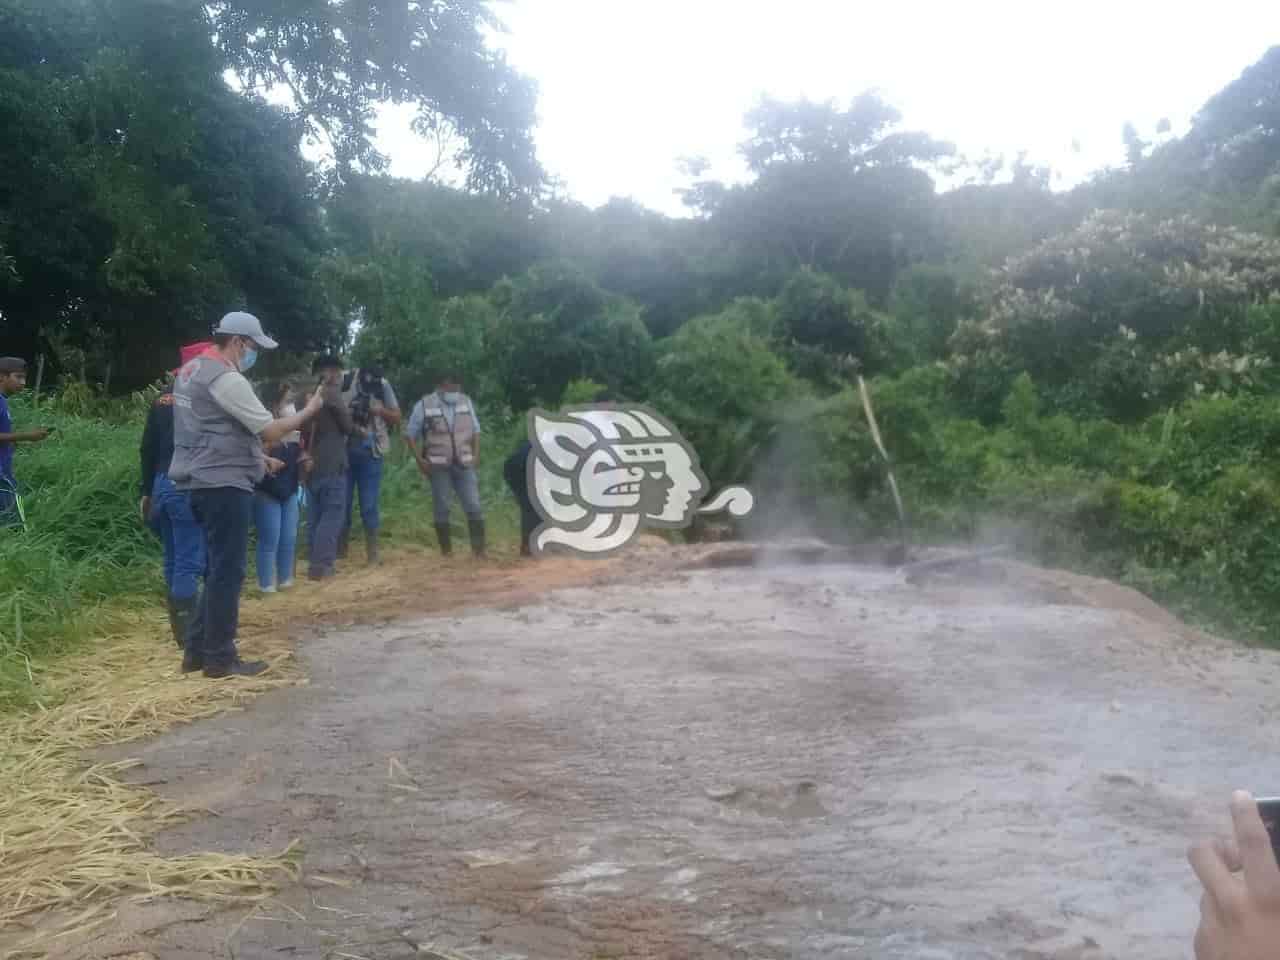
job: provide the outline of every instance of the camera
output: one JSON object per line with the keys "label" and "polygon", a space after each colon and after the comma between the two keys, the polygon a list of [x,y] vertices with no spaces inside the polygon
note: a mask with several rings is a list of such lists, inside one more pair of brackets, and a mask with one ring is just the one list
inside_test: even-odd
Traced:
{"label": "camera", "polygon": [[[350,411],[354,425],[362,428],[367,427],[372,419],[371,404],[374,399],[381,400],[381,390],[382,372],[379,367],[361,368],[355,384],[355,393],[350,405]],[[349,379],[344,388],[350,388]]]}
{"label": "camera", "polygon": [[371,399],[369,395],[358,390],[350,405],[350,411],[353,423],[359,427],[367,427],[371,419],[370,403]]}

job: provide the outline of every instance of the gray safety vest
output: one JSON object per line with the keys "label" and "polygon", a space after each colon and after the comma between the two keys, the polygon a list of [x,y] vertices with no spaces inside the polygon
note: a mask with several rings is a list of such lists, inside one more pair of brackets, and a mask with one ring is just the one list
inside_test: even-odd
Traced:
{"label": "gray safety vest", "polygon": [[252,492],[256,483],[265,475],[265,461],[261,440],[220,407],[212,396],[211,386],[220,377],[234,371],[230,365],[207,355],[201,355],[188,363],[179,371],[174,384],[174,450],[168,475],[179,490],[231,487]]}
{"label": "gray safety vest", "polygon": [[422,397],[423,415],[422,437],[428,462],[437,466],[457,464],[467,467],[473,465],[472,440],[475,433],[475,422],[470,398],[462,394],[453,409],[454,421],[451,427],[446,416],[444,401],[437,392]]}

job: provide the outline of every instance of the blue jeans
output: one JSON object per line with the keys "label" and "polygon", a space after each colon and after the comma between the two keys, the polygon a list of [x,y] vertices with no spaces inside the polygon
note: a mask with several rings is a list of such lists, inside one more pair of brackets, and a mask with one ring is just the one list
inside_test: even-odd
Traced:
{"label": "blue jeans", "polygon": [[253,508],[253,492],[231,487],[193,490],[190,495],[191,507],[204,532],[208,561],[204,587],[196,616],[187,635],[187,651],[198,657],[202,656],[205,666],[228,666],[237,659],[235,637],[237,632],[240,596],[247,565],[248,544]]}
{"label": "blue jeans", "polygon": [[288,499],[282,502],[266,493],[259,491],[254,496],[254,520],[257,532],[256,560],[258,584],[263,589],[291,582],[294,576],[297,534],[299,519],[299,500],[297,491]]}
{"label": "blue jeans", "polygon": [[322,577],[332,575],[335,571],[339,537],[341,533],[344,513],[347,478],[343,472],[312,480],[309,486],[308,509],[309,577]]}
{"label": "blue jeans", "polygon": [[17,508],[17,487],[16,480],[11,475],[0,473],[0,528],[7,526],[20,526],[20,520]]}
{"label": "blue jeans", "polygon": [[190,494],[177,489],[166,474],[158,473],[153,481],[150,525],[162,542],[164,557],[164,576],[170,595],[176,599],[189,599],[197,594],[200,578],[205,574],[206,554],[204,534],[192,511]]}
{"label": "blue jeans", "polygon": [[383,471],[383,460],[367,448],[362,447],[349,450],[349,469],[346,487],[346,503],[343,532],[350,529],[355,495],[358,487],[361,519],[366,532],[377,530],[380,525],[379,498]]}

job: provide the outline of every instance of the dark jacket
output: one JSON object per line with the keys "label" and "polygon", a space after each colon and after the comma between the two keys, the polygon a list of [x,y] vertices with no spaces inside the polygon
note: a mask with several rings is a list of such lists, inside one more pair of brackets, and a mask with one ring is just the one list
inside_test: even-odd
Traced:
{"label": "dark jacket", "polygon": [[313,461],[310,474],[311,481],[321,479],[337,474],[345,474],[348,468],[347,438],[353,430],[353,423],[349,409],[342,400],[340,386],[327,386],[324,391],[324,406],[312,421],[314,432],[308,439],[308,451]]}
{"label": "dark jacket", "polygon": [[256,489],[272,497],[282,503],[292,497],[299,487],[300,481],[300,465],[301,447],[299,443],[278,444],[267,452],[268,456],[284,461],[285,467],[275,475],[268,474],[257,484]]}
{"label": "dark jacket", "polygon": [[[149,411],[142,437],[140,449],[141,470],[140,485],[140,495],[144,497],[151,496],[154,480],[157,474],[167,473],[173,453],[174,443],[174,413],[172,403],[161,403],[158,399]],[[171,396],[172,391],[167,389],[163,396]]]}

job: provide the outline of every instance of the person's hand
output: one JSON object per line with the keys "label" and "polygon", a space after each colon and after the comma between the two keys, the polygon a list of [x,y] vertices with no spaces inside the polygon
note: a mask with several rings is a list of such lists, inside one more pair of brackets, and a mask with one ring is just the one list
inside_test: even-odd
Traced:
{"label": "person's hand", "polygon": [[324,404],[324,388],[319,386],[309,399],[304,408],[304,412],[309,416],[313,416],[321,410]]}
{"label": "person's hand", "polygon": [[1280,868],[1277,864],[1268,833],[1253,797],[1243,790],[1232,794],[1231,811],[1234,827],[1234,837],[1204,839],[1191,846],[1188,858],[1205,891],[1200,903],[1201,919],[1194,940],[1195,960],[1275,960],[1280,949]]}
{"label": "person's hand", "polygon": [[383,416],[384,406],[381,400],[372,397],[370,400],[369,408],[371,415],[381,417]]}
{"label": "person's hand", "polygon": [[424,478],[429,478],[431,473],[431,463],[424,457],[419,456],[417,459],[418,465],[421,473]]}
{"label": "person's hand", "polygon": [[145,496],[140,499],[139,511],[141,519],[144,525],[148,522],[151,511],[151,497]]}
{"label": "person's hand", "polygon": [[44,428],[40,428],[26,433],[26,439],[30,442],[37,442],[45,440],[50,435],[50,431]]}
{"label": "person's hand", "polygon": [[266,471],[273,476],[282,470],[285,466],[284,461],[270,456],[265,456]]}
{"label": "person's hand", "polygon": [[175,401],[174,395],[171,393],[163,394],[157,399],[156,404],[159,406],[172,406]]}

